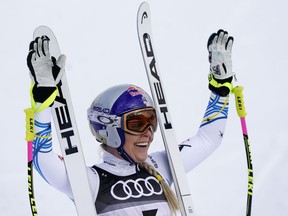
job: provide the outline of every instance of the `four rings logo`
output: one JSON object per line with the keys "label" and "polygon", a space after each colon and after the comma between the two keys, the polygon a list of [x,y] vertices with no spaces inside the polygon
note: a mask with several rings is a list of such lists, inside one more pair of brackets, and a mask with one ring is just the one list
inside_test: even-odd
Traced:
{"label": "four rings logo", "polygon": [[145,179],[141,178],[134,180],[128,179],[130,180],[124,181],[121,180],[117,182],[111,187],[111,194],[115,199],[120,200],[126,200],[130,198],[139,198],[143,196],[147,196],[146,197],[154,195],[158,195],[162,194],[162,188],[159,183],[154,177],[151,176]]}

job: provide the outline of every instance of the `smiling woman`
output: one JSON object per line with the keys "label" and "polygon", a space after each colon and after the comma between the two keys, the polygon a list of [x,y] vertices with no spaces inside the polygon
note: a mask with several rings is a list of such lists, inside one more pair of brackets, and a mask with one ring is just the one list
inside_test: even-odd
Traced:
{"label": "smiling woman", "polygon": [[[93,102],[88,110],[88,117],[92,134],[96,137],[96,140],[102,143],[102,147],[109,153],[119,159],[125,160],[131,165],[138,164],[136,175],[139,175],[143,170],[158,180],[162,187],[165,196],[172,211],[175,212],[179,207],[176,197],[170,188],[159,173],[154,168],[146,162],[150,145],[154,137],[154,133],[157,129],[157,118],[155,109],[151,98],[144,90],[137,86],[128,84],[111,87],[100,94],[99,94]],[[94,166],[94,169],[98,170],[97,166]]]}

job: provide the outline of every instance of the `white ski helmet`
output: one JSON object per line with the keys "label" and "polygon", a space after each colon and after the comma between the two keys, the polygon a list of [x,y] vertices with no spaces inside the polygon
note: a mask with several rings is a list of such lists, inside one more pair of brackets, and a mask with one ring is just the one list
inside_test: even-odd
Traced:
{"label": "white ski helmet", "polygon": [[[124,130],[122,129],[123,125],[121,118],[123,114],[134,110],[152,107],[154,108],[153,102],[151,98],[144,90],[137,86],[129,84],[125,84],[112,87],[99,94],[92,103],[87,113],[89,122],[90,122],[93,133],[98,141],[114,148],[118,149],[118,151],[121,155],[126,154],[123,149],[123,145],[125,144],[125,139]],[[124,157],[124,159],[128,159]]]}

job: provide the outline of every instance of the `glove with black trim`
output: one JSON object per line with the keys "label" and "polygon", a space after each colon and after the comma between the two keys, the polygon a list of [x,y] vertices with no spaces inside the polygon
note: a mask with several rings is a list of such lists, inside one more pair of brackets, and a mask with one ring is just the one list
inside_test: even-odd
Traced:
{"label": "glove with black trim", "polygon": [[37,102],[43,103],[55,90],[57,85],[60,81],[64,73],[65,69],[66,56],[61,54],[57,60],[52,56],[50,56],[49,45],[49,38],[45,35],[41,37],[38,37],[30,43],[29,49],[29,53],[27,57],[27,64],[30,71],[30,77],[34,84],[32,91],[34,99]]}
{"label": "glove with black trim", "polygon": [[208,40],[207,46],[209,54],[210,69],[209,80],[209,89],[221,96],[227,96],[231,91],[233,87],[232,84],[233,77],[235,74],[232,70],[232,60],[231,56],[234,39],[232,36],[228,36],[228,32],[221,29],[216,33],[213,33]]}

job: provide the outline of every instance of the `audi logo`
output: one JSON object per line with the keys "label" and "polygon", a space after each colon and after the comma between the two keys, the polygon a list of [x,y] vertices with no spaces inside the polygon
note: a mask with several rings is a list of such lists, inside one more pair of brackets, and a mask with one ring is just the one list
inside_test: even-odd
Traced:
{"label": "audi logo", "polygon": [[[162,194],[162,188],[159,183],[154,177],[150,176],[145,179],[141,178],[139,178],[135,180],[130,179],[126,181],[121,180],[115,183],[111,188],[111,194],[115,199],[120,200],[126,200],[130,198],[140,198],[141,196],[145,196],[147,197],[153,195],[158,195]],[[157,186],[157,187],[153,186],[153,182],[155,186],[155,182]],[[117,186],[117,189],[114,188]]]}

